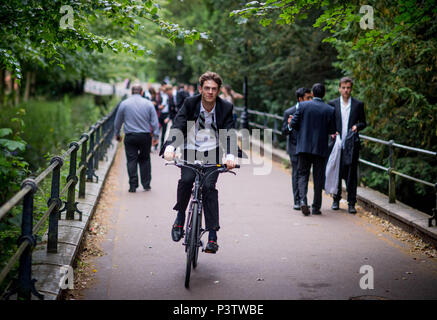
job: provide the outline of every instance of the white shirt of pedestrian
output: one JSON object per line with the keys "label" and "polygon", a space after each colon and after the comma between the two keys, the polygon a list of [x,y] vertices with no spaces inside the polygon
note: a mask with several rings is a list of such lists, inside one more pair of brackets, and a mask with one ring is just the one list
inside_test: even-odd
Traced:
{"label": "white shirt of pedestrian", "polygon": [[347,104],[344,104],[343,99],[341,96],[340,99],[341,110],[342,124],[342,130],[341,135],[342,139],[345,139],[346,136],[348,131],[348,123],[350,114],[351,102],[351,97],[349,97],[348,102]]}
{"label": "white shirt of pedestrian", "polygon": [[165,106],[161,111],[163,113],[169,113],[169,96],[165,93],[160,94],[162,95],[162,102],[161,104]]}

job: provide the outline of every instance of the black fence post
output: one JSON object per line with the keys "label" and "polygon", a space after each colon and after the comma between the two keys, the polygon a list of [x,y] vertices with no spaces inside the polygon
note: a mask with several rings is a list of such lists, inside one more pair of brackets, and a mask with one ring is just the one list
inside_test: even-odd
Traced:
{"label": "black fence post", "polygon": [[276,132],[278,129],[277,119],[275,118],[273,118],[274,123],[273,138],[273,144],[276,146],[278,142],[278,140]]}
{"label": "black fence post", "polygon": [[435,206],[432,210],[433,215],[429,218],[428,219],[428,227],[432,227],[433,225],[433,221],[435,221],[436,228],[437,226],[437,182],[434,186],[435,196],[436,202]]}
{"label": "black fence post", "polygon": [[394,164],[393,145],[394,141],[390,139],[389,144],[389,166],[388,170],[389,178],[389,203],[395,203],[396,201],[396,193],[395,174],[391,171],[394,170]]}
{"label": "black fence post", "polygon": [[91,126],[92,134],[91,132],[89,147],[88,154],[91,154],[91,156],[88,162],[87,177],[87,181],[91,182],[93,181],[94,171],[94,159],[95,153],[94,155],[95,137],[95,125]]}
{"label": "black fence post", "polygon": [[31,300],[31,295],[32,293],[41,300],[45,297],[38,293],[35,288],[35,284],[36,280],[31,278],[32,264],[32,250],[36,245],[36,238],[33,234],[33,217],[34,195],[37,190],[37,183],[32,179],[25,179],[20,187],[31,186],[32,189],[25,196],[23,200],[23,208],[21,228],[21,235],[18,241],[20,246],[25,241],[30,242],[20,257],[19,262],[19,267],[18,284],[16,290],[18,300]]}
{"label": "black fence post", "polygon": [[97,170],[99,169],[99,163],[101,150],[100,141],[101,133],[100,135],[101,130],[101,126],[100,122],[97,122],[95,126],[96,127],[95,134],[95,146],[97,146],[94,155],[94,169]]}
{"label": "black fence post", "polygon": [[103,161],[106,153],[105,143],[105,139],[103,138],[105,134],[105,122],[103,119],[99,121],[100,129],[100,136],[101,144],[99,147],[99,160],[102,161]]}
{"label": "black fence post", "polygon": [[54,201],[56,205],[50,214],[49,219],[48,239],[47,248],[47,252],[52,253],[57,253],[58,237],[58,230],[59,210],[62,204],[60,197],[59,199],[60,189],[60,170],[63,164],[63,159],[58,156],[52,158],[50,164],[52,165],[55,161],[57,164],[53,171],[52,176],[51,192],[51,196],[47,204],[49,208]]}
{"label": "black fence post", "polygon": [[83,167],[80,172],[79,185],[79,198],[83,198],[85,197],[86,185],[86,180],[87,160],[86,162],[87,154],[87,142],[89,139],[89,135],[85,133],[81,136],[81,140],[86,137],[82,144],[81,151],[81,160],[79,164],[80,167],[84,166]]}
{"label": "black fence post", "polygon": [[75,189],[78,182],[78,178],[76,174],[77,158],[77,153],[80,145],[76,142],[72,142],[68,148],[75,147],[70,156],[70,161],[69,174],[67,178],[67,183],[72,182],[69,187],[66,205],[66,220],[74,220],[74,214],[77,210],[80,214],[80,212],[77,208],[77,204],[79,203],[75,201],[76,194]]}
{"label": "black fence post", "polygon": [[244,104],[244,109],[241,114],[240,120],[241,128],[244,129],[249,129],[249,122],[248,103],[248,87],[247,78],[245,75],[244,80],[243,86]]}

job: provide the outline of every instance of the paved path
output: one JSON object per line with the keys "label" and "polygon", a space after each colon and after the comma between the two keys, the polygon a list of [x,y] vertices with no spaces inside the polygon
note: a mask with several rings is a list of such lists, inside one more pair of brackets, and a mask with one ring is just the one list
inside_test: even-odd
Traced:
{"label": "paved path", "polygon": [[[292,210],[290,173],[274,163],[272,172],[266,176],[252,174],[254,166],[248,165],[239,170],[237,176],[221,174],[218,181],[221,229],[218,234],[219,252],[215,255],[200,253],[198,268],[192,272],[190,290],[184,289],[185,253],[182,245],[171,240],[170,227],[176,217],[172,209],[176,196],[176,185],[180,173],[177,167],[164,166],[164,160],[152,153],[152,191],[146,192],[140,187],[136,194],[128,193],[128,180],[125,160],[124,149],[120,147],[113,169],[120,182],[115,186],[113,202],[108,209],[110,228],[102,245],[105,255],[96,259],[96,281],[94,286],[82,292],[84,299],[301,299],[345,299],[369,295],[394,299],[437,299],[437,261],[415,253],[410,253],[407,246],[386,233],[382,234],[364,218],[347,214],[346,204],[342,203],[340,211],[330,211],[331,198],[323,196],[322,215],[305,217],[298,211]],[[362,265],[371,265],[374,271],[374,290],[362,290],[359,285],[362,276],[359,271]],[[313,197],[309,191],[309,202]]]}

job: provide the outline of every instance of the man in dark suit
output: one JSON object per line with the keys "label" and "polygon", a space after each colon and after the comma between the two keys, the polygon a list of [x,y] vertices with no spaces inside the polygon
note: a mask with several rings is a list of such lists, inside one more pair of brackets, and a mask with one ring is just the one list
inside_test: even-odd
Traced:
{"label": "man in dark suit", "polygon": [[190,96],[189,95],[188,90],[188,86],[184,84],[179,84],[177,93],[176,98],[176,112],[178,112],[181,108],[185,99]]}
{"label": "man in dark suit", "polygon": [[[235,158],[238,154],[238,149],[234,148],[237,140],[236,133],[227,131],[233,128],[233,105],[218,97],[222,83],[222,79],[217,73],[207,72],[199,78],[199,89],[200,95],[186,98],[181,108],[177,114],[170,132],[170,136],[161,149],[160,153],[166,160],[171,161],[175,156],[175,150],[179,145],[183,146],[184,155],[185,159],[195,159],[206,160],[210,163],[220,163],[223,153],[226,153],[226,165],[230,170],[236,166]],[[218,250],[217,233],[219,229],[218,194],[216,187],[218,172],[214,172],[208,177],[203,186],[203,198],[206,229],[209,233],[208,241],[205,252],[214,253]],[[177,202],[173,209],[178,211],[177,217],[172,227],[172,237],[173,241],[179,241],[182,237],[185,218],[185,211],[189,202],[195,178],[193,171],[187,168],[181,168],[181,177],[178,183],[177,194]],[[220,129],[225,129],[230,135],[222,142],[222,132],[218,135]]]}
{"label": "man in dark suit", "polygon": [[307,193],[308,183],[311,166],[313,167],[314,196],[312,207],[312,214],[316,215],[321,213],[320,209],[322,204],[322,190],[324,185],[326,161],[329,154],[328,147],[328,139],[330,134],[334,134],[336,130],[334,116],[334,109],[330,106],[324,103],[322,99],[325,94],[325,88],[323,84],[315,83],[312,88],[314,100],[301,102],[291,122],[291,127],[298,131],[297,138],[296,153],[298,156],[298,184],[300,204],[302,212],[306,217],[310,212],[307,203]]}
{"label": "man in dark suit", "polygon": [[292,169],[292,185],[294,201],[294,206],[292,207],[296,210],[300,210],[300,202],[298,190],[298,174],[298,158],[296,154],[297,132],[290,127],[290,123],[293,116],[299,106],[299,102],[308,101],[312,99],[311,91],[307,88],[299,88],[296,92],[297,102],[294,106],[285,110],[284,115],[282,127],[282,134],[287,136],[287,151],[289,155]]}
{"label": "man in dark suit", "polygon": [[[333,100],[329,101],[330,105],[334,106],[335,111],[334,112],[337,130],[336,135],[339,134],[343,141],[350,131],[355,132],[358,137],[358,132],[362,130],[366,127],[366,122],[363,102],[351,97],[351,92],[353,84],[352,78],[345,77],[340,79],[339,90],[341,97]],[[356,214],[355,203],[356,205],[357,176],[359,153],[360,146],[359,139],[357,139],[353,150],[352,163],[348,165],[345,165],[343,160],[344,156],[344,149],[342,149],[340,167],[340,174],[338,191],[334,198],[332,206],[332,210],[339,210],[339,202],[341,198],[342,190],[342,179],[345,179],[346,184],[348,207],[348,212],[352,214]],[[335,135],[331,137],[334,139]]]}

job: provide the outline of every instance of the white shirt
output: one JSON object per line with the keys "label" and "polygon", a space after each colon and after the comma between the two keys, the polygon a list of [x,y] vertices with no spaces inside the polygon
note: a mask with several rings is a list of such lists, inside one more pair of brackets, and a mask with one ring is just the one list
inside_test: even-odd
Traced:
{"label": "white shirt", "polygon": [[[200,113],[203,113],[205,117],[205,129],[200,130],[200,124],[199,126],[200,116],[197,120],[194,127],[194,131],[188,132],[187,137],[187,143],[186,148],[190,150],[196,150],[202,152],[209,150],[213,150],[219,146],[219,140],[218,136],[219,132],[212,129],[211,125],[213,121],[217,128],[215,112],[215,104],[213,108],[209,113],[204,107],[201,101]],[[226,154],[226,161],[229,160],[234,161],[236,157],[232,154]],[[170,145],[166,147],[165,152],[174,152],[175,148]]]}
{"label": "white shirt", "polygon": [[219,143],[218,136],[218,132],[213,130],[211,125],[214,121],[215,126],[217,127],[215,120],[215,104],[213,108],[209,113],[204,107],[201,101],[200,113],[203,113],[205,120],[205,128],[202,130],[199,123],[200,121],[200,115],[197,120],[195,126],[195,133],[194,142],[193,139],[188,139],[187,143],[187,149],[194,149],[203,152],[208,150],[212,150],[218,147]]}
{"label": "white shirt", "polygon": [[164,105],[164,107],[161,111],[161,113],[169,113],[169,96],[165,93],[161,93],[162,101],[161,100],[161,105]]}
{"label": "white shirt", "polygon": [[348,123],[350,114],[351,102],[351,97],[349,97],[348,102],[347,104],[344,104],[343,99],[341,96],[340,98],[341,115],[342,119],[342,127],[341,138],[344,139],[346,137],[348,129]]}

